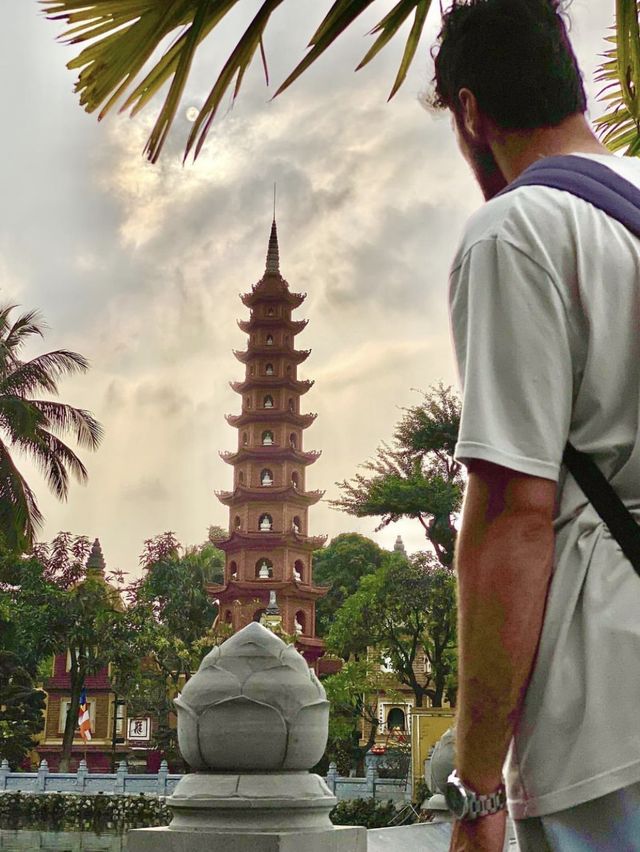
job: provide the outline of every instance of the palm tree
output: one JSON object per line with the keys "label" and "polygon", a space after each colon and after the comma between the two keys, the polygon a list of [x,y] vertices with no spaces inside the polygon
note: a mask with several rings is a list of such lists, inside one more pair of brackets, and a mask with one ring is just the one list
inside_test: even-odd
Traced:
{"label": "palm tree", "polygon": [[58,394],[58,378],[65,375],[87,371],[89,362],[76,352],[58,350],[42,354],[28,360],[21,360],[21,351],[29,339],[35,335],[43,336],[44,323],[36,311],[30,311],[13,318],[14,305],[0,306],[0,535],[11,549],[23,552],[32,548],[35,533],[43,520],[34,493],[12,458],[14,449],[33,460],[43,473],[51,490],[61,501],[67,498],[70,472],[81,482],[87,481],[87,471],[79,458],[60,437],[72,432],[79,445],[93,450],[97,448],[102,437],[102,427],[89,412],[56,401],[40,399],[39,393]]}
{"label": "palm tree", "polygon": [[[144,150],[150,160],[156,162],[177,112],[195,54],[200,44],[231,11],[239,7],[241,0],[67,0],[40,0],[49,18],[64,21],[71,26],[61,38],[74,46],[90,42],[67,67],[80,70],[76,86],[81,105],[90,113],[100,108],[99,119],[124,99],[120,109],[138,113],[168,81],[172,81]],[[606,83],[601,96],[610,109],[597,123],[605,142],[614,150],[626,147],[629,155],[640,153],[640,41],[637,0],[615,0],[616,32],[609,39],[614,45],[606,54],[597,78]],[[285,0],[262,0],[259,10],[226,61],[196,119],[186,144],[185,159],[191,151],[198,155],[225,94],[231,89],[233,100],[238,95],[245,72],[259,50],[267,84],[269,80],[263,37],[272,15]],[[370,32],[377,36],[357,68],[362,68],[395,36],[408,18],[414,18],[390,97],[399,89],[413,60],[432,0],[394,0],[389,11]],[[335,0],[308,44],[308,51],[274,94],[284,92],[375,0]],[[176,36],[141,80],[137,79],[149,60],[170,35]]]}

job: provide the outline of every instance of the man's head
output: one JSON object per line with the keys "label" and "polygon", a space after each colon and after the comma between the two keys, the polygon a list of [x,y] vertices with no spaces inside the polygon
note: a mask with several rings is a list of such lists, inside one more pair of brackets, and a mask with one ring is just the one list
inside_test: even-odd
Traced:
{"label": "man's head", "polygon": [[557,126],[567,118],[586,111],[586,97],[579,69],[559,10],[560,0],[463,0],[454,3],[444,15],[438,45],[434,52],[435,66],[435,107],[451,109],[462,151],[471,164],[487,197],[491,196],[504,181],[489,145],[490,132],[525,132]]}

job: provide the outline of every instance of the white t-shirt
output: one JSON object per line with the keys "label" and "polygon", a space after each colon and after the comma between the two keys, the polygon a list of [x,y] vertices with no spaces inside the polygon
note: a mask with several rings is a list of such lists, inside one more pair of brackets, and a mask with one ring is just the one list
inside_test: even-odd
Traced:
{"label": "white t-shirt", "polygon": [[[548,814],[603,795],[640,780],[640,580],[577,485],[560,464],[567,439],[591,455],[630,509],[640,510],[640,241],[619,223],[586,202],[564,191],[536,186],[519,188],[485,204],[470,220],[451,270],[450,299],[452,330],[464,393],[457,459],[484,459],[524,473],[559,481],[555,560],[540,646],[519,729],[513,740],[506,767],[509,808],[515,819]],[[594,157],[640,188],[640,161],[603,155]]]}

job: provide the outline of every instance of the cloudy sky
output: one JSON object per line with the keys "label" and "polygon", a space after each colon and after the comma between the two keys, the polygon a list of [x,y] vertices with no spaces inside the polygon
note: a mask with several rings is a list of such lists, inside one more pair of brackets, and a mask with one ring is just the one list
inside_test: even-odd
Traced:
{"label": "cloudy sky", "polygon": [[[54,40],[61,28],[43,19],[36,0],[3,0],[0,62],[4,126],[0,135],[0,299],[40,309],[50,326],[44,346],[73,348],[91,359],[91,373],[62,383],[64,400],[92,410],[105,426],[106,438],[97,455],[84,454],[91,479],[86,487],[73,484],[67,504],[57,503],[27,463],[22,465],[35,487],[46,517],[45,540],[61,529],[100,537],[109,566],[135,572],[144,539],[170,528],[187,545],[203,541],[209,523],[227,524],[227,512],[212,492],[230,487],[232,470],[219,459],[217,451],[235,447],[235,435],[222,416],[240,407],[227,382],[243,375],[231,351],[245,346],[235,320],[248,314],[237,297],[262,276],[270,224],[273,181],[277,181],[281,268],[292,289],[309,293],[297,315],[311,321],[297,343],[314,351],[299,373],[317,382],[303,402],[320,416],[306,435],[306,449],[322,449],[322,459],[309,470],[308,485],[336,498],[335,481],[352,475],[390,434],[402,407],[420,399],[413,390],[437,381],[456,382],[449,340],[446,304],[447,268],[465,219],[482,199],[456,150],[447,119],[429,116],[416,99],[432,75],[427,52],[437,30],[436,2],[413,70],[393,102],[385,103],[400,56],[400,44],[388,46],[363,72],[352,73],[370,43],[366,34],[390,6],[381,0],[286,94],[270,103],[259,62],[250,70],[237,104],[218,119],[198,163],[182,167],[180,154],[188,129],[187,108],[202,103],[213,77],[258,6],[257,0],[248,0],[201,52],[173,133],[159,165],[149,166],[140,155],[153,116],[111,117],[99,125],[78,107],[73,74],[64,67],[72,52]],[[306,41],[330,4],[329,0],[289,0],[274,17],[265,42],[272,80],[280,82],[302,54]],[[573,38],[591,96],[591,112],[598,115],[593,74],[614,9],[614,0],[574,0],[571,10]],[[390,548],[400,532],[411,552],[425,546],[419,523],[406,521],[374,534],[375,522],[351,518],[321,503],[310,514],[313,534],[358,530]]]}

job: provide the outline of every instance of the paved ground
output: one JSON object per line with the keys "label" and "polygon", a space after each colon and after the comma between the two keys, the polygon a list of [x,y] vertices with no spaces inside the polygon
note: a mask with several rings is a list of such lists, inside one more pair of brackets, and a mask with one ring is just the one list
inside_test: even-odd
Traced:
{"label": "paved ground", "polygon": [[[423,852],[448,852],[451,833],[451,827],[449,823],[429,823],[392,828],[369,830],[367,834],[368,841],[367,852]],[[508,839],[505,845],[505,852],[518,852],[518,847],[515,839]]]}

